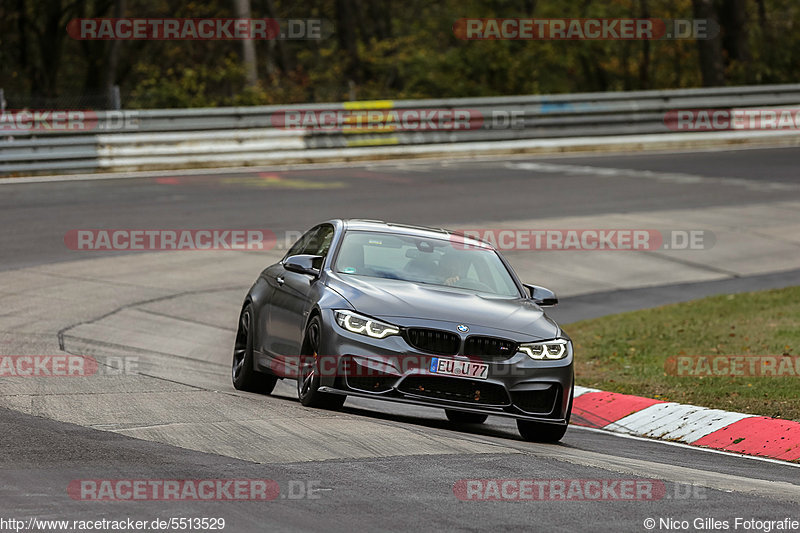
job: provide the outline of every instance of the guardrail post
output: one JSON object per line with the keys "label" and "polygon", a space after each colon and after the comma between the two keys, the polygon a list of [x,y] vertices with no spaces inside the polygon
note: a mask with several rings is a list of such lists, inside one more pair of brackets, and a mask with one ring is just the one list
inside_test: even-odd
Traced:
{"label": "guardrail post", "polygon": [[120,90],[119,85],[112,85],[110,89],[109,99],[110,101],[110,105],[111,109],[116,110],[121,110],[121,103]]}

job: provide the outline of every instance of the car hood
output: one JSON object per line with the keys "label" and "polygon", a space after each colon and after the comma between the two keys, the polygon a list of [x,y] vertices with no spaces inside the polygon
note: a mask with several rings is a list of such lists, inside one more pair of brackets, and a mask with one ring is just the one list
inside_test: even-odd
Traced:
{"label": "car hood", "polygon": [[540,308],[528,299],[520,298],[502,298],[449,287],[421,284],[399,280],[336,274],[331,273],[327,285],[348,300],[356,311],[378,318],[406,317],[438,321],[444,321],[511,331],[537,339],[549,339],[558,336],[560,330],[556,324],[544,314]]}

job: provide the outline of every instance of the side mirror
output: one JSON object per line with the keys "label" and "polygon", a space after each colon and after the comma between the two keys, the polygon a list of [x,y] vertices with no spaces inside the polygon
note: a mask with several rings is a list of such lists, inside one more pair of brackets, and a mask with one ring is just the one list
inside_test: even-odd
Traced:
{"label": "side mirror", "polygon": [[549,289],[540,286],[528,284],[522,284],[529,291],[531,299],[538,305],[544,307],[554,306],[558,304],[558,299],[555,293]]}
{"label": "side mirror", "polygon": [[320,269],[323,256],[302,254],[288,257],[283,263],[284,268],[289,271],[316,277],[320,275]]}

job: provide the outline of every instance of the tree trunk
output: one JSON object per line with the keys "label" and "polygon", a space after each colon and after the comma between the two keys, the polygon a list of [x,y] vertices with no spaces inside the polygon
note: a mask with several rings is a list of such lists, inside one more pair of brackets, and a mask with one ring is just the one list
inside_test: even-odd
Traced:
{"label": "tree trunk", "polygon": [[[651,45],[649,40],[646,39],[642,41],[642,57],[639,66],[639,71],[638,75],[639,79],[639,90],[646,90],[650,88],[650,55]],[[650,18],[649,9],[647,2],[647,0],[640,0],[640,18]]]}
{"label": "tree trunk", "polygon": [[749,61],[750,57],[748,42],[748,34],[746,12],[746,0],[724,0],[722,6],[720,16],[723,33],[723,45],[730,59],[745,62]]}
{"label": "tree trunk", "polygon": [[[269,55],[268,60],[268,67],[274,74],[275,68],[274,64],[275,62],[275,50],[277,50],[277,61],[281,70],[285,73],[291,72],[295,67],[286,48],[285,42],[281,39],[270,39],[267,46]],[[277,19],[276,11],[272,0],[265,0],[268,17],[273,19]]]}
{"label": "tree trunk", "polygon": [[353,22],[356,18],[352,0],[336,0],[336,32],[340,46],[347,58],[347,62],[345,68],[345,75],[356,84],[362,82],[361,69],[361,64],[358,51],[356,29]]}
{"label": "tree trunk", "polygon": [[[117,80],[117,70],[119,62],[119,52],[122,41],[118,39],[110,41],[105,57],[103,73],[103,80],[102,84],[104,92],[109,100],[109,104],[113,109],[112,94],[113,88]],[[115,0],[113,18],[120,18],[124,17],[126,9],[126,0]]]}
{"label": "tree trunk", "polygon": [[[242,59],[245,70],[246,84],[247,87],[254,87],[258,84],[257,63],[255,45],[252,38],[242,39]],[[251,11],[250,0],[234,0],[236,17],[242,19],[251,19]]]}
{"label": "tree trunk", "polygon": [[[711,39],[697,39],[698,54],[703,86],[707,87],[720,86],[724,85],[724,71],[721,38],[719,35]],[[712,0],[692,0],[694,17],[698,19],[710,19],[718,22],[718,16]]]}

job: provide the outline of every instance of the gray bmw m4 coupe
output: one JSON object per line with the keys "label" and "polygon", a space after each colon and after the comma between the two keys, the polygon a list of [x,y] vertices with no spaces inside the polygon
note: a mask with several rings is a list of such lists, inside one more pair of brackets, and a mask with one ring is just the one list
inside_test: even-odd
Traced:
{"label": "gray bmw m4 coupe", "polygon": [[264,269],[249,291],[241,310],[233,355],[232,376],[235,389],[271,394],[278,379],[296,379],[299,400],[304,406],[338,409],[349,395],[444,408],[447,418],[455,423],[483,423],[490,414],[515,418],[523,439],[555,443],[563,437],[569,421],[573,392],[573,348],[569,337],[541,309],[558,303],[554,293],[540,286],[522,284],[507,261],[490,244],[447,230],[365,220],[333,220],[315,226],[299,239],[280,262]]}

